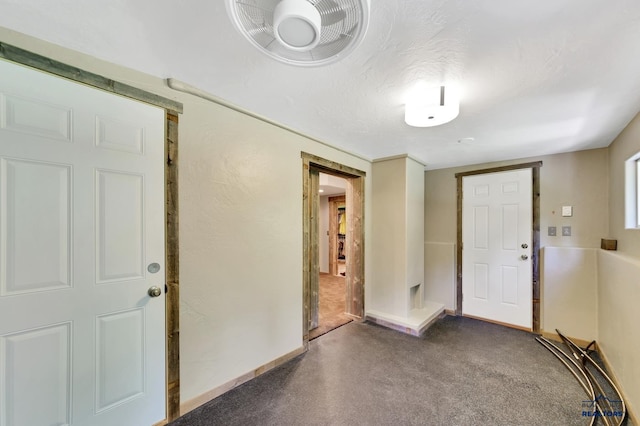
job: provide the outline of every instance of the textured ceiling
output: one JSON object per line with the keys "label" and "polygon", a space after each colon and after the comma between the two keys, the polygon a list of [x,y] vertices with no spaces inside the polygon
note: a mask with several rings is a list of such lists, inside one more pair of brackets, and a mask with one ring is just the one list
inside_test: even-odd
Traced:
{"label": "textured ceiling", "polygon": [[[406,153],[436,168],[607,146],[640,110],[640,2],[636,0],[569,0],[545,1],[479,0],[372,0],[368,31],[359,47],[341,61],[322,67],[297,67],[277,62],[253,47],[233,26],[223,0],[180,2],[165,0],[61,0],[0,0],[0,26],[4,27],[160,77],[172,77],[333,145],[371,159]],[[432,128],[410,128],[403,120],[405,97],[418,79],[431,84],[456,84],[463,90],[459,117],[450,123]]]}

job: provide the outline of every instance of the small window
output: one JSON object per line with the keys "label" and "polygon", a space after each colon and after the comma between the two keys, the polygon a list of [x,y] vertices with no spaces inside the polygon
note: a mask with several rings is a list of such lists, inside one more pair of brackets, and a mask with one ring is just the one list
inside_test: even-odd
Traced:
{"label": "small window", "polygon": [[640,152],[630,158],[625,163],[625,227],[628,229],[640,229]]}

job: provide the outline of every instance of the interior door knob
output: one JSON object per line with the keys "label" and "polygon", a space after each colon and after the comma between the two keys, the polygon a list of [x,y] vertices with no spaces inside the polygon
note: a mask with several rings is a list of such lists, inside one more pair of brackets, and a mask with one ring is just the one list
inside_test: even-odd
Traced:
{"label": "interior door knob", "polygon": [[528,244],[524,243],[520,246],[524,249],[528,248]]}
{"label": "interior door knob", "polygon": [[519,257],[523,260],[527,260],[528,259],[528,255],[524,254]]}
{"label": "interior door knob", "polygon": [[157,286],[153,286],[148,289],[148,295],[151,297],[158,297],[162,294],[162,290],[158,287]]}

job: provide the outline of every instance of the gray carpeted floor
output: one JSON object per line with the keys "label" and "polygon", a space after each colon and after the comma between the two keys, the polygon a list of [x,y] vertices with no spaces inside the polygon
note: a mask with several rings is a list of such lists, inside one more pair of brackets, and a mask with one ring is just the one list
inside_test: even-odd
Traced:
{"label": "gray carpeted floor", "polygon": [[422,338],[416,338],[367,323],[353,322],[313,340],[307,353],[231,391],[174,421],[170,426],[249,425],[550,425],[588,425],[590,420],[581,416],[583,400],[588,399],[575,379],[555,357],[537,342],[532,334],[467,318],[446,317],[430,327]]}

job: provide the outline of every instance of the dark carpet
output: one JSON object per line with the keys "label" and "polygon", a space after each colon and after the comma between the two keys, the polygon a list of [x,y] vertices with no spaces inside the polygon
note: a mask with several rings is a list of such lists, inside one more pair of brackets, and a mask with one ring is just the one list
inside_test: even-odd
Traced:
{"label": "dark carpet", "polygon": [[352,318],[345,313],[346,297],[346,280],[344,276],[336,276],[324,273],[320,273],[319,280],[319,319],[318,327],[310,331],[309,338],[313,339],[352,321]]}
{"label": "dark carpet", "polygon": [[550,425],[588,425],[589,419],[582,417],[582,401],[587,400],[586,395],[575,379],[555,357],[537,342],[532,334],[472,319],[457,317],[445,317],[429,328],[423,337],[417,338],[367,323],[352,322],[311,342],[307,353],[213,400],[173,422],[171,426],[245,425]]}

